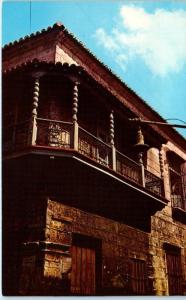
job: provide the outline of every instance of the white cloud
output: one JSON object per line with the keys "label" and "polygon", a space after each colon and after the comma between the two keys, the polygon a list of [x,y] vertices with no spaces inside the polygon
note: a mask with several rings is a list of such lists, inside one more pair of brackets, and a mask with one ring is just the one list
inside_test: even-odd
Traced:
{"label": "white cloud", "polygon": [[118,46],[114,39],[110,36],[105,33],[104,29],[100,28],[98,30],[97,28],[96,35],[97,38],[99,43],[104,45],[104,47],[110,50],[114,51],[118,50],[119,47]]}
{"label": "white cloud", "polygon": [[128,62],[135,57],[140,57],[151,71],[155,74],[163,77],[170,72],[179,72],[182,68],[186,61],[186,11],[182,10],[168,11],[164,9],[158,9],[153,13],[148,13],[142,8],[131,6],[127,6],[123,5],[120,10],[119,23],[112,29],[111,33],[107,33],[103,28],[98,28],[95,34],[98,42],[111,52],[117,63],[121,65],[121,67],[126,68]]}

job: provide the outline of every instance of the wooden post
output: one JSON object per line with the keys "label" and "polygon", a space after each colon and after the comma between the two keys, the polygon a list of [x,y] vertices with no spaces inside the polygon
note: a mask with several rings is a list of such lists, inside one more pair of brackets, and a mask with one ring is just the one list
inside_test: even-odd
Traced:
{"label": "wooden post", "polygon": [[143,162],[143,152],[140,152],[138,155],[139,159],[139,163],[141,166],[141,176],[142,174],[141,180],[142,186],[145,187],[145,170]]}
{"label": "wooden post", "polygon": [[138,127],[137,136],[137,144],[136,142],[135,147],[137,150],[139,163],[141,167],[141,182],[143,187],[145,187],[145,170],[143,160],[143,156],[144,152],[146,152],[149,147],[148,145],[144,143],[144,137],[140,126]]}
{"label": "wooden post", "polygon": [[36,144],[37,132],[37,123],[36,118],[37,120],[37,112],[39,96],[39,76],[36,75],[34,78],[35,78],[34,84],[33,101],[33,106],[31,120],[31,145],[35,145]]}
{"label": "wooden post", "polygon": [[159,157],[160,171],[162,182],[162,187],[161,194],[163,197],[165,189],[164,184],[164,169],[163,156],[162,151],[163,150],[159,149]]}
{"label": "wooden post", "polygon": [[161,149],[159,151],[159,157],[160,171],[161,177],[163,180],[164,176],[164,170],[163,157]]}
{"label": "wooden post", "polygon": [[73,93],[73,105],[72,110],[73,116],[72,114],[73,126],[73,148],[76,150],[78,150],[78,124],[77,120],[78,106],[78,87],[79,83],[76,79],[74,82]]}
{"label": "wooden post", "polygon": [[112,168],[115,172],[116,170],[116,151],[114,143],[114,115],[113,111],[111,111],[110,116],[110,142],[112,149]]}

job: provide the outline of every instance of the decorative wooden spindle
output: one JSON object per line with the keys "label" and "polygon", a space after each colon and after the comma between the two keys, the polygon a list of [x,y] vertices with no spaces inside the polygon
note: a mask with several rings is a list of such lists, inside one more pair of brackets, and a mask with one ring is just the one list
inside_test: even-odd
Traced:
{"label": "decorative wooden spindle", "polygon": [[114,128],[114,115],[113,111],[111,111],[110,116],[110,143],[112,147],[112,168],[115,172],[116,170],[116,150],[114,144],[114,133],[115,135]]}
{"label": "decorative wooden spindle", "polygon": [[147,151],[149,147],[144,141],[144,137],[140,126],[138,126],[137,137],[137,142],[134,146],[136,150],[137,151],[139,164],[141,165],[141,182],[144,187],[145,187],[145,172],[143,160],[143,156],[144,152],[146,152]]}
{"label": "decorative wooden spindle", "polygon": [[143,160],[143,152],[139,152],[138,155],[138,159],[139,163],[141,166],[141,182],[143,187],[145,187],[145,170]]}
{"label": "decorative wooden spindle", "polygon": [[161,195],[164,196],[165,196],[165,188],[164,183],[165,185],[164,178],[164,169],[163,154],[161,148],[159,151],[159,156],[160,172],[162,181],[161,188]]}
{"label": "decorative wooden spindle", "polygon": [[160,169],[161,176],[163,179],[163,155],[161,150],[159,151],[159,155]]}
{"label": "decorative wooden spindle", "polygon": [[39,77],[36,77],[35,79],[34,86],[33,101],[33,106],[32,115],[33,117],[37,117],[38,99],[39,101]]}
{"label": "decorative wooden spindle", "polygon": [[113,145],[114,145],[114,116],[113,111],[111,111],[110,116],[110,144]]}
{"label": "decorative wooden spindle", "polygon": [[39,78],[37,75],[35,78],[34,84],[33,101],[32,111],[31,120],[31,130],[32,134],[31,139],[31,145],[35,145],[36,144],[37,132],[37,122],[36,120],[37,116],[37,112],[39,97]]}
{"label": "decorative wooden spindle", "polygon": [[141,152],[139,153],[138,154],[138,161],[140,165],[143,165],[143,153]]}
{"label": "decorative wooden spindle", "polygon": [[74,83],[73,92],[73,106],[72,110],[73,116],[72,115],[73,122],[77,122],[78,105],[78,86],[79,82],[75,81]]}
{"label": "decorative wooden spindle", "polygon": [[163,154],[161,150],[159,152],[159,157],[160,171],[161,177],[163,180],[164,174],[164,167],[163,158]]}
{"label": "decorative wooden spindle", "polygon": [[78,124],[77,120],[78,106],[78,87],[79,83],[76,79],[74,82],[73,93],[73,99],[72,114],[72,118],[74,126],[73,141],[73,148],[76,150],[78,150]]}

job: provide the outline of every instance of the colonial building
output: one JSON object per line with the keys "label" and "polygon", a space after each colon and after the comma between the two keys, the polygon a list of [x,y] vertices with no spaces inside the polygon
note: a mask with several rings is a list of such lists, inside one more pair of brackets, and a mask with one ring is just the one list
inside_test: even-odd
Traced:
{"label": "colonial building", "polygon": [[160,115],[114,74],[60,24],[56,24],[52,27],[4,46],[2,63],[3,75],[2,89],[3,99],[3,295],[182,295],[186,294],[186,200],[184,186],[185,176],[186,144],[184,138],[170,126],[160,126],[152,124],[142,124],[129,120],[136,118],[158,122],[165,122]]}

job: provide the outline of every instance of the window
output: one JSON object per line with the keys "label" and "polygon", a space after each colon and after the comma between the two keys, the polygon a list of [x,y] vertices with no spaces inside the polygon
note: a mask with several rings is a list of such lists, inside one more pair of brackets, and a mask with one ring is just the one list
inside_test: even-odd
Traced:
{"label": "window", "polygon": [[185,196],[186,190],[186,163],[183,163],[183,162],[178,156],[171,152],[169,154],[168,152],[169,170],[170,186],[171,194],[172,206],[177,208],[186,209],[186,194]]}
{"label": "window", "polygon": [[146,283],[147,279],[146,270],[146,263],[144,260],[136,259],[132,259],[131,262],[131,289],[132,295],[145,295],[146,293]]}

